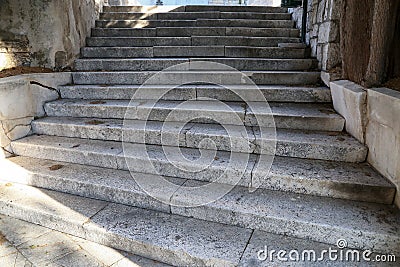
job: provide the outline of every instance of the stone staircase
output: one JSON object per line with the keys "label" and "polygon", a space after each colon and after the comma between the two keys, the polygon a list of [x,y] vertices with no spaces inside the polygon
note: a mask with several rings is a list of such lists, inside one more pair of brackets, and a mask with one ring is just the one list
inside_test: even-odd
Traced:
{"label": "stone staircase", "polygon": [[[271,266],[257,259],[257,252],[267,245],[272,249],[321,249],[336,245],[337,240],[345,239],[351,249],[370,249],[375,252],[400,254],[400,212],[392,205],[396,188],[366,163],[367,148],[343,131],[345,120],[332,110],[330,89],[318,85],[320,73],[316,69],[317,63],[300,44],[299,33],[285,8],[264,7],[210,6],[153,7],[107,6],[96,24],[73,74],[74,84],[59,87],[61,99],[45,104],[47,117],[35,120],[33,124],[34,134],[11,144],[16,156],[1,164],[10,171],[1,174],[0,213],[15,217],[176,266]],[[221,63],[240,70],[258,85],[258,89],[242,83],[230,71],[190,69],[186,74],[192,77],[222,77],[230,84],[226,87],[209,84],[185,84],[170,91],[155,104],[158,95],[181,79],[179,70],[167,72],[163,84],[140,85],[157,72],[178,64],[195,64],[203,61]],[[176,167],[165,154],[164,150],[178,145],[188,161],[184,163],[191,168],[198,168],[199,147],[205,151],[218,151],[206,170],[191,172]],[[185,189],[216,180],[220,176],[217,186],[237,185],[229,193],[213,202],[200,206],[190,206],[193,201],[202,202],[203,194],[189,193]],[[154,183],[155,190],[170,202],[161,202],[148,195],[132,178],[131,173],[142,180],[152,181],[154,175],[161,174],[177,187],[173,192]],[[276,126],[276,156],[270,168],[258,163],[272,151],[264,146],[272,140],[261,133],[262,129]],[[249,108],[261,104],[258,91],[269,101],[270,110]],[[233,155],[244,168],[242,177],[237,178],[239,170],[230,164]],[[140,101],[130,101],[135,92],[144,89],[146,93]],[[224,110],[211,99],[222,101],[231,111]],[[258,191],[248,190],[258,178]],[[246,97],[247,102],[231,91],[231,87]],[[123,141],[129,145],[129,153],[125,153]],[[268,124],[272,112],[274,125]],[[222,127],[209,117],[218,119]],[[204,118],[185,123],[192,118]],[[229,135],[222,126],[230,128]],[[285,47],[285,43],[299,44]],[[242,136],[243,127],[248,134]]]}

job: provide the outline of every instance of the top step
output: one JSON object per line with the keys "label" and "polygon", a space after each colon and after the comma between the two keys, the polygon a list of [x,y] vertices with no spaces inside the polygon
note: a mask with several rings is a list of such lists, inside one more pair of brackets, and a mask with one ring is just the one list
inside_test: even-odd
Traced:
{"label": "top step", "polygon": [[272,13],[285,13],[288,11],[287,8],[277,7],[255,6],[223,6],[201,5],[191,5],[187,6],[104,6],[104,12],[141,12],[145,13],[172,12],[204,12],[209,11],[232,12],[249,12]]}

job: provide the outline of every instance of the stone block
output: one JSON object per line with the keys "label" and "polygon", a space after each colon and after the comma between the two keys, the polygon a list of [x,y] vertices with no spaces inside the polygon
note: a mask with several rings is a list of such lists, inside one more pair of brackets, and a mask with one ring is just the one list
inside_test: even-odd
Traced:
{"label": "stone block", "polygon": [[329,42],[330,33],[331,29],[331,24],[328,20],[328,22],[323,22],[325,23],[320,24],[318,32],[318,43],[324,44]]}
{"label": "stone block", "polygon": [[[368,89],[368,110],[369,122],[367,126],[366,137],[366,143],[370,150],[368,161],[380,172],[389,179],[400,189],[400,123],[398,119],[398,114],[400,114],[400,92],[385,88],[378,88],[374,89]],[[400,207],[400,200],[398,192],[397,195],[396,204]]]}
{"label": "stone block", "polygon": [[364,136],[367,119],[366,104],[367,106],[367,94],[364,88],[352,82],[345,80],[331,82],[330,85],[333,102],[334,107],[336,111],[346,119],[346,130],[358,140],[363,143],[365,142]]}
{"label": "stone block", "polygon": [[324,70],[328,70],[328,71],[340,65],[341,65],[341,61],[340,44],[338,43],[328,43],[323,46],[323,53],[326,60],[323,64],[322,69]]}

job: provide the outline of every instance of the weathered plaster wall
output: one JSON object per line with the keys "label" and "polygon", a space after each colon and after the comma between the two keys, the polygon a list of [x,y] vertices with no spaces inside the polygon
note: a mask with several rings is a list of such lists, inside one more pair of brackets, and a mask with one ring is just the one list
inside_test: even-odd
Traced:
{"label": "weathered plaster wall", "polygon": [[12,151],[10,145],[11,141],[19,139],[31,133],[31,123],[34,118],[45,116],[44,103],[59,98],[57,86],[72,83],[72,75],[68,72],[60,72],[58,73],[34,74],[28,74],[5,78],[0,79],[0,158],[11,155]]}
{"label": "weathered plaster wall", "polygon": [[400,92],[385,88],[376,88],[368,89],[347,80],[342,80],[331,82],[331,89],[334,107],[346,120],[346,130],[369,148],[368,162],[383,175],[395,184],[397,188],[397,193],[395,202],[399,208],[400,206],[400,121],[398,117],[400,113]]}
{"label": "weathered plaster wall", "polygon": [[31,66],[39,66],[60,69],[70,66],[75,58],[79,55],[80,49],[85,43],[85,38],[90,34],[90,30],[103,6],[105,0],[0,0],[0,70],[6,68],[20,65]]}

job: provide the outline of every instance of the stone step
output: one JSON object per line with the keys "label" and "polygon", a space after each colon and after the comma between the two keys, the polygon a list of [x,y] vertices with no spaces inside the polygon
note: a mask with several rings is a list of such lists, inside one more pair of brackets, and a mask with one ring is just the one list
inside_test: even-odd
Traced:
{"label": "stone step", "polygon": [[153,47],[88,47],[82,48],[81,53],[82,57],[87,58],[142,58],[165,57],[223,57],[260,58],[268,58],[272,59],[276,58],[287,59],[296,59],[307,58],[309,54],[306,49],[285,49],[274,47],[258,47],[236,46],[157,46]]}
{"label": "stone step", "polygon": [[[106,59],[77,59],[75,62],[75,69],[78,71],[159,71],[180,64],[187,63],[191,68],[192,62],[207,61],[220,63],[241,71],[257,70],[266,71],[299,71],[312,70],[317,67],[318,61],[314,59],[274,59],[252,58],[148,58],[126,59]],[[192,70],[196,70],[194,66]]]}
{"label": "stone step", "polygon": [[[55,229],[99,243],[178,266],[206,266],[212,262],[214,266],[236,266],[240,260],[247,244],[251,242],[252,229],[267,229],[270,233],[333,244],[344,239],[348,248],[367,249],[377,252],[398,255],[400,251],[400,212],[394,206],[303,195],[278,191],[260,190],[250,193],[247,188],[237,187],[218,201],[198,207],[188,207],[170,206],[170,213],[144,209],[105,201],[91,199],[14,183],[1,183],[3,193],[0,197],[0,213]],[[170,196],[173,204],[184,205],[205,196],[201,193],[195,193],[187,186],[199,186],[198,182],[188,181],[175,192],[160,189],[160,195]],[[74,191],[80,188],[74,181],[83,185],[80,194],[91,188],[100,188],[103,192],[115,191],[115,182],[108,178],[112,184],[106,184],[97,179],[90,173],[82,182],[76,175],[63,186],[67,189],[73,187]],[[59,178],[65,171],[65,177],[71,177],[70,171],[76,167],[70,165],[56,171]],[[131,186],[124,189],[125,195],[130,197],[131,201],[140,202],[126,191],[137,191]],[[96,170],[100,177],[109,175],[116,176],[102,170]],[[24,171],[19,168],[17,177],[23,175]],[[52,167],[49,161],[42,169]],[[268,243],[269,248],[273,247],[273,243]],[[41,174],[35,176],[40,179]]]}
{"label": "stone step", "polygon": [[157,27],[242,27],[265,28],[294,28],[295,25],[293,20],[268,20],[246,19],[207,19],[185,20],[145,20],[97,20],[95,24],[96,27],[105,28],[144,28],[148,27],[152,28]]}
{"label": "stone step", "polygon": [[211,11],[216,12],[241,12],[274,13],[287,13],[287,8],[278,7],[256,6],[231,6],[211,5],[201,6],[197,5],[181,6],[171,6],[168,5],[164,6],[104,6],[104,12],[137,12],[148,13],[171,12],[207,12]]}
{"label": "stone step", "polygon": [[100,19],[105,20],[109,19],[116,20],[177,20],[181,19],[185,20],[208,19],[248,19],[271,20],[291,20],[291,14],[287,13],[270,13],[248,12],[227,12],[209,11],[204,12],[161,12],[157,13],[147,12],[146,13],[140,12],[106,12],[100,14]]}
{"label": "stone step", "polygon": [[[160,74],[156,71],[148,71],[134,72],[72,72],[74,84],[90,84],[113,85],[121,84],[128,85],[140,85],[144,83],[150,78],[157,74],[161,84],[168,85],[175,85],[186,84],[189,82],[205,80],[212,84],[237,85],[249,82],[243,80],[244,77],[235,72],[223,71],[186,71],[182,72],[178,71],[164,72]],[[243,71],[242,74],[251,79],[255,84],[262,85],[312,85],[317,85],[320,81],[320,72],[268,71]]]}
{"label": "stone step", "polygon": [[299,37],[299,29],[281,28],[257,28],[235,27],[163,27],[159,27],[157,28],[96,28],[92,29],[91,37],[179,37],[202,36],[243,36],[266,37]]}
{"label": "stone step", "polygon": [[[259,164],[255,169],[255,165],[259,160],[258,155],[252,155],[248,158],[240,155],[240,153],[233,152],[236,158],[242,159],[240,165],[247,166],[243,172],[239,172],[230,166],[230,152],[219,151],[216,158],[204,171],[196,172],[188,172],[183,168],[179,169],[172,165],[171,160],[166,158],[162,146],[152,145],[131,144],[125,149],[130,171],[151,174],[159,174],[165,176],[174,176],[181,179],[188,179],[209,182],[219,177],[218,183],[257,187],[267,189],[353,200],[388,204],[392,203],[396,191],[394,186],[365,163],[360,164],[281,157],[275,157],[271,169],[268,164]],[[53,137],[42,137],[41,143],[37,140],[30,144],[25,143],[31,150],[26,149],[22,154],[30,154],[42,158],[82,164],[87,164],[98,166],[103,162],[112,162],[112,156],[119,164],[115,165],[105,164],[110,168],[117,168],[122,171],[104,169],[103,173],[108,172],[113,173],[113,180],[117,175],[119,186],[127,180],[123,170],[129,170],[122,153],[112,155],[107,153],[103,146],[108,144],[121,153],[122,148],[120,143],[110,142],[102,142],[91,140],[88,144],[85,140],[69,138]],[[97,174],[94,167],[82,166],[83,171],[71,172],[71,175],[82,175],[86,177],[85,173]],[[197,149],[182,148],[182,153],[188,158],[195,158],[198,153]],[[38,159],[23,159],[18,161],[40,167]],[[199,169],[202,165],[194,160],[187,164],[187,168]],[[81,159],[84,153],[91,154],[91,160]],[[133,204],[115,199],[103,199],[126,204]],[[56,141],[55,144],[46,143],[45,138]],[[99,198],[100,194],[95,196],[86,194],[83,196]],[[60,165],[65,166],[66,164],[54,163],[50,166]],[[106,196],[118,196],[122,195],[113,193]],[[49,187],[48,189],[60,190],[60,188]],[[100,180],[110,185],[105,178]],[[56,158],[60,153],[64,155],[60,158]],[[99,179],[97,176],[92,175],[93,179]],[[64,191],[75,194],[78,192]],[[23,149],[20,144],[17,149]],[[129,188],[124,185],[119,188]],[[57,144],[61,145],[57,150]],[[41,154],[39,147],[43,149]],[[43,185],[32,184],[43,187]]]}
{"label": "stone step", "polygon": [[[262,134],[257,130],[235,126],[225,126],[228,130],[221,129],[218,125],[173,123],[148,122],[133,120],[103,120],[50,117],[52,118],[39,120],[34,123],[34,132],[41,134],[56,135],[70,137],[76,137],[90,139],[122,141],[123,131],[130,135],[125,135],[124,141],[131,142],[172,146],[176,147],[180,145],[184,147],[210,149],[216,148],[221,151],[229,151],[262,154],[274,154],[278,156],[350,162],[364,162],[368,149],[362,145],[349,135],[343,133],[323,132],[309,132],[293,130],[278,129],[276,133],[268,129],[263,129]],[[274,147],[276,141],[276,150],[272,151],[271,146]],[[200,142],[208,137],[208,142]]]}
{"label": "stone step", "polygon": [[[0,213],[6,215],[40,225],[94,242],[129,252],[135,251],[139,255],[176,266],[237,266],[252,234],[252,230],[239,227],[204,221],[167,213],[126,206],[109,202],[97,200],[16,184],[8,187],[3,183],[0,188],[6,188],[0,199]],[[126,266],[131,266],[131,262]]]}
{"label": "stone step", "polygon": [[214,85],[184,85],[175,87],[161,86],[142,85],[144,86],[134,85],[107,86],[97,85],[70,85],[68,86],[62,86],[58,87],[62,98],[68,99],[107,100],[130,100],[138,89],[144,90],[148,91],[148,99],[158,99],[161,95],[163,100],[190,100],[199,97],[209,98],[224,101],[244,101],[239,95],[246,95],[246,100],[255,102],[260,101],[259,94],[260,90],[268,102],[329,103],[332,101],[330,89],[326,87],[296,87],[274,86],[259,86],[255,87],[247,86],[230,86],[229,89]]}
{"label": "stone step", "polygon": [[[188,124],[173,122],[162,123],[156,121],[148,122],[133,120],[88,119],[52,117],[33,122],[35,132],[40,134],[103,140],[122,141],[123,132],[127,132],[124,141],[136,143],[143,143],[159,145],[175,146],[179,145],[183,147],[211,149],[215,146],[217,150],[261,154],[272,154],[270,147],[275,139],[274,133],[263,128],[263,136],[259,130],[237,126],[224,126],[229,130],[225,130],[222,126],[210,124]],[[312,132],[278,129],[276,135],[277,146],[275,154],[281,156],[351,162],[363,162],[366,157],[367,149],[347,134],[327,132]],[[201,141],[206,138],[213,141],[201,143]]]}
{"label": "stone step", "polygon": [[269,127],[309,130],[334,131],[342,131],[344,127],[344,119],[333,110],[330,105],[320,104],[296,103],[269,103],[269,105],[263,102],[226,102],[222,104],[218,101],[211,100],[207,99],[203,100],[175,101],[158,100],[142,100],[137,98],[134,100],[87,100],[65,99],[47,103],[45,105],[45,112],[49,116],[121,119],[136,119],[141,120],[187,122],[194,120],[207,123],[215,121],[224,125],[239,125]]}
{"label": "stone step", "polygon": [[262,47],[276,47],[279,43],[286,42],[291,42],[296,43],[300,42],[300,38],[278,37],[258,37],[236,36],[194,36],[190,37],[91,37],[87,38],[87,46],[94,47],[138,47],[161,46],[208,46],[212,45],[225,46],[239,46]]}

